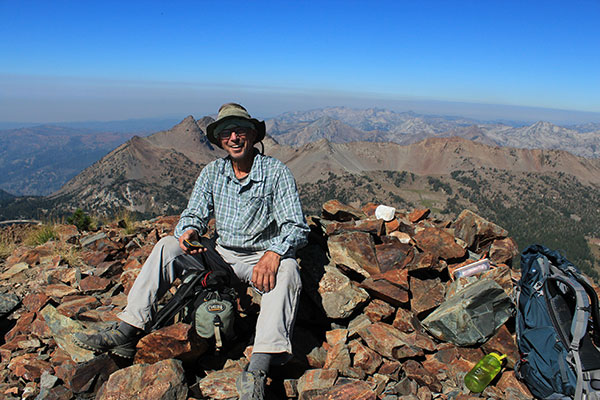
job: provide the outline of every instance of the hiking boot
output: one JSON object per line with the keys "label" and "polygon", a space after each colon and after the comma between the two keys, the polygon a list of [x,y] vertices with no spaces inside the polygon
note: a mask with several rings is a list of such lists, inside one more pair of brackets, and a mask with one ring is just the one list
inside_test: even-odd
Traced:
{"label": "hiking boot", "polygon": [[236,388],[237,388],[240,400],[265,400],[265,392],[266,372],[261,370],[257,371],[251,371],[243,370],[236,381]]}
{"label": "hiking boot", "polygon": [[127,335],[117,328],[114,327],[94,334],[75,333],[74,338],[75,343],[81,347],[92,351],[101,353],[107,351],[111,353],[124,358],[131,359],[134,357],[136,350],[136,346],[141,334]]}

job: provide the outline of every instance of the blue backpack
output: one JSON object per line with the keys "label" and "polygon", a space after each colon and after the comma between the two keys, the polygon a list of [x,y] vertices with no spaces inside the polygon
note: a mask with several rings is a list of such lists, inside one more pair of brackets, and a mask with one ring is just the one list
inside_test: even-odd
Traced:
{"label": "blue backpack", "polygon": [[600,399],[600,352],[594,343],[600,343],[598,298],[590,283],[577,268],[558,252],[539,245],[531,245],[521,253],[521,267],[522,275],[515,290],[517,305],[516,326],[517,342],[522,359],[514,366],[517,377],[525,383],[536,398],[545,399],[575,399],[596,400]]}

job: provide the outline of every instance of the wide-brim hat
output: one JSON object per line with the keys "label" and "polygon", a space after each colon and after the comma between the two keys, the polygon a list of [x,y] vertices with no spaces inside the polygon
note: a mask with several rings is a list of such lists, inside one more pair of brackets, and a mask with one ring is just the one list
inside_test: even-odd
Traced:
{"label": "wide-brim hat", "polygon": [[249,121],[257,133],[255,143],[260,141],[265,138],[266,129],[265,122],[252,118],[246,109],[242,106],[236,103],[227,103],[220,107],[217,118],[214,122],[208,125],[206,129],[206,134],[209,141],[219,147],[222,147],[217,134],[223,129],[228,126],[227,122],[234,123],[236,119],[246,122],[239,125],[245,126]]}

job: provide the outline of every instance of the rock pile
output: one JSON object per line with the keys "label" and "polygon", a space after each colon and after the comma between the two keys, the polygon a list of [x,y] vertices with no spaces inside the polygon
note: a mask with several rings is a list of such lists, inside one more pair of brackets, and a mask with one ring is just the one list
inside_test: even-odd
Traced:
{"label": "rock pile", "polygon": [[[324,204],[322,216],[308,218],[311,231],[308,245],[299,252],[303,288],[294,337],[295,357],[287,365],[274,369],[268,388],[270,399],[460,399],[479,398],[463,385],[463,376],[489,351],[507,354],[508,363],[501,374],[483,393],[486,398],[525,399],[533,398],[524,385],[517,381],[511,369],[518,358],[513,325],[512,283],[519,275],[510,265],[519,250],[505,230],[467,210],[452,221],[431,218],[427,209],[396,213],[389,222],[375,218],[376,203],[357,209],[332,200]],[[172,232],[178,217],[162,217],[138,223],[135,234],[128,234],[117,224],[105,226],[96,232],[79,232],[74,225],[56,225],[58,239],[33,248],[21,245],[0,265],[0,306],[3,340],[0,350],[0,397],[8,399],[236,399],[235,381],[251,353],[253,327],[260,298],[250,290],[240,296],[235,340],[222,355],[214,353],[212,344],[197,337],[193,327],[181,321],[143,337],[132,363],[107,354],[95,355],[73,343],[74,332],[98,330],[114,322],[126,303],[126,295],[156,241]],[[475,276],[454,279],[454,270],[486,256],[494,267]]]}

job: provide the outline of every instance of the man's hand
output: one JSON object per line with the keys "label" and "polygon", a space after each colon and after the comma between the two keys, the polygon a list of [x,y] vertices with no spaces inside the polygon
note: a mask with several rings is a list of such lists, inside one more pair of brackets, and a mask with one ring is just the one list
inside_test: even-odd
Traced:
{"label": "man's hand", "polygon": [[265,293],[270,291],[275,287],[276,281],[276,276],[280,263],[281,255],[271,251],[266,251],[253,269],[252,280],[252,284],[259,290]]}
{"label": "man's hand", "polygon": [[191,255],[198,254],[207,250],[207,249],[203,247],[198,249],[189,248],[184,244],[184,240],[193,241],[198,241],[199,237],[198,232],[194,229],[189,229],[180,236],[179,241],[179,245],[183,252]]}

